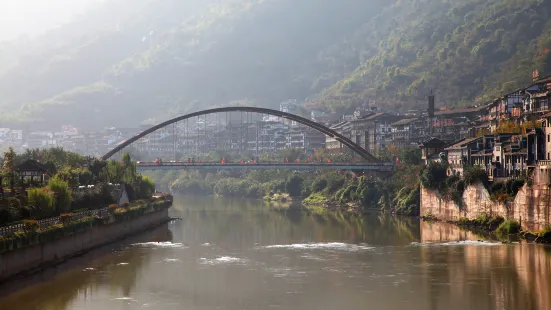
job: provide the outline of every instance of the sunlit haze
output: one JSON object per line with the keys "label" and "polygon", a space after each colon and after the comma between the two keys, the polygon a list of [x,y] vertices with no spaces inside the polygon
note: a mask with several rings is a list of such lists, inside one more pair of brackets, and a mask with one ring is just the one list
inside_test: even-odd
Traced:
{"label": "sunlit haze", "polygon": [[101,2],[106,0],[2,0],[0,3],[0,40],[12,39],[20,35],[26,34],[31,35],[37,34],[70,20],[72,16],[82,12],[93,3]]}

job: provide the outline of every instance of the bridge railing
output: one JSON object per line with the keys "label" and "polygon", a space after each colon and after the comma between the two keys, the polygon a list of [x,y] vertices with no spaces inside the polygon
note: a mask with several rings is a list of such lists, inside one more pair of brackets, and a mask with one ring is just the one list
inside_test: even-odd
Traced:
{"label": "bridge railing", "polygon": [[164,162],[160,163],[150,162],[137,162],[137,166],[202,166],[209,165],[214,166],[237,165],[263,165],[286,166],[310,165],[315,166],[371,166],[395,166],[391,163],[366,163],[354,162],[350,163],[336,162],[327,163],[321,162],[306,162],[308,161],[300,162],[290,162],[286,163],[273,161],[264,161],[262,162],[242,162],[227,162],[223,163],[219,162],[195,162],[191,163],[185,162]]}

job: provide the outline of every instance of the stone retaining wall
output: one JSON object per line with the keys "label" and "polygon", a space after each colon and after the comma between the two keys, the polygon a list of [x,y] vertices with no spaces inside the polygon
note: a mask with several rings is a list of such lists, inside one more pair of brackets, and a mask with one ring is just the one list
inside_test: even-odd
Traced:
{"label": "stone retaining wall", "polygon": [[168,209],[163,208],[162,210],[152,212],[131,220],[109,224],[104,226],[94,227],[88,230],[50,242],[33,245],[0,254],[0,282],[16,275],[50,266],[95,248],[121,239],[136,233],[156,226],[168,220]]}
{"label": "stone retaining wall", "polygon": [[476,184],[466,188],[463,194],[463,203],[461,207],[457,205],[454,201],[442,198],[438,192],[421,187],[421,201],[420,212],[422,216],[430,214],[441,220],[448,221],[456,221],[462,218],[474,219],[480,215],[487,214],[494,217],[499,216],[508,219],[514,219],[520,222],[523,229],[527,229],[533,231],[543,229],[551,225],[550,217],[551,189],[546,185],[533,185],[532,187],[524,186],[517,194],[513,202],[505,203],[499,203],[491,200],[489,193],[482,184]]}

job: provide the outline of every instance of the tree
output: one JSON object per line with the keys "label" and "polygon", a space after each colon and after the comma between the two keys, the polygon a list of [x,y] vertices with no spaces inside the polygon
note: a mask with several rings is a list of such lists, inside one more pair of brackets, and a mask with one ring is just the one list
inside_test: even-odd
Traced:
{"label": "tree", "polygon": [[67,182],[56,176],[51,178],[48,184],[47,188],[55,193],[55,209],[57,213],[66,212],[70,210],[71,199],[72,197],[71,192],[69,188],[69,184]]}
{"label": "tree", "polygon": [[445,181],[447,176],[447,165],[443,163],[431,162],[420,174],[420,180],[424,187],[431,189],[438,189],[440,186],[445,185]]}
{"label": "tree", "polygon": [[13,148],[13,147],[10,146],[8,150],[4,153],[3,165],[2,169],[2,173],[8,177],[9,181],[10,188],[12,195],[14,194],[15,180],[15,166],[14,168],[15,162],[16,154]]}
{"label": "tree", "polygon": [[302,191],[302,185],[304,180],[298,175],[294,173],[287,181],[285,187],[286,185],[286,191],[293,197],[298,197],[301,195]]}

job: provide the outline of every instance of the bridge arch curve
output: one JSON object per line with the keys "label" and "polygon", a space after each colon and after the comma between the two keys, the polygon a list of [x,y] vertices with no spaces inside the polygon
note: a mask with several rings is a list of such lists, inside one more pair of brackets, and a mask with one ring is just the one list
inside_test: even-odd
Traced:
{"label": "bridge arch curve", "polygon": [[180,116],[156,125],[123,142],[101,157],[105,161],[115,154],[136,141],[158,130],[174,123],[194,117],[211,114],[229,112],[247,112],[260,113],[280,117],[294,121],[316,130],[328,136],[332,137],[352,150],[364,159],[370,162],[379,162],[379,160],[363,148],[349,139],[335,131],[325,126],[305,118],[289,113],[266,108],[252,107],[225,107],[221,108],[217,108],[204,110]]}

